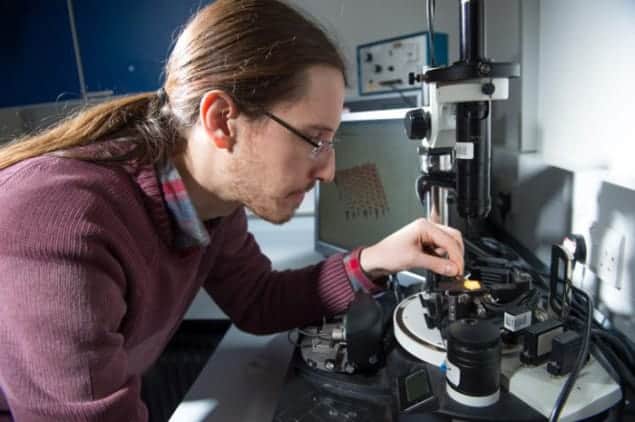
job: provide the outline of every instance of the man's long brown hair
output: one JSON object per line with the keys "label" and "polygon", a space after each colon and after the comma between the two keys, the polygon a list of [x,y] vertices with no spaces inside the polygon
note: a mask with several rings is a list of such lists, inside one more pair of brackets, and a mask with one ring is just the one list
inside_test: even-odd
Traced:
{"label": "man's long brown hair", "polygon": [[[165,96],[149,93],[126,96],[90,107],[37,134],[18,139],[0,150],[0,170],[29,158],[53,152],[68,156],[97,161],[105,160],[132,159],[145,164],[158,163],[180,151],[185,141],[184,135],[198,120],[200,100],[205,93],[213,89],[223,90],[233,98],[241,112],[252,118],[259,118],[263,109],[276,102],[291,99],[301,94],[303,70],[313,65],[329,65],[341,71],[344,78],[346,73],[344,60],[336,47],[320,27],[289,6],[277,0],[217,0],[194,15],[178,37],[165,68]],[[96,154],[99,148],[89,147],[101,141],[112,141],[122,147]]]}

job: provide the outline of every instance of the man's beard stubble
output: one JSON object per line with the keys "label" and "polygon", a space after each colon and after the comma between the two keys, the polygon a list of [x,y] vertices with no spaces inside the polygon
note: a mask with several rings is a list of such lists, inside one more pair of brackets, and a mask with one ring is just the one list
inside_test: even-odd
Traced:
{"label": "man's beard stubble", "polygon": [[236,160],[231,163],[228,169],[234,195],[237,200],[259,217],[273,224],[282,224],[288,222],[294,215],[295,209],[285,210],[283,206],[276,206],[276,199],[267,197],[264,184],[267,179],[264,175],[265,165],[256,159],[249,159],[242,159]]}

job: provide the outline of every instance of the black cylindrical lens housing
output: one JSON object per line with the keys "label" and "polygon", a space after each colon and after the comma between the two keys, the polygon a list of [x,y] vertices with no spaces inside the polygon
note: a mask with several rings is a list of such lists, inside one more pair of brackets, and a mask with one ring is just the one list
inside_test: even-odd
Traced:
{"label": "black cylindrical lens housing", "polygon": [[499,391],[500,383],[501,343],[499,329],[488,321],[469,319],[462,319],[451,324],[447,331],[447,361],[459,369],[460,373],[460,381],[458,385],[451,385],[455,390],[467,396],[476,397],[489,396]]}
{"label": "black cylindrical lens housing", "polygon": [[466,103],[458,103],[456,119],[457,141],[456,170],[457,177],[456,184],[458,214],[463,218],[480,219],[486,218],[491,209],[491,151],[489,102],[470,102]]}

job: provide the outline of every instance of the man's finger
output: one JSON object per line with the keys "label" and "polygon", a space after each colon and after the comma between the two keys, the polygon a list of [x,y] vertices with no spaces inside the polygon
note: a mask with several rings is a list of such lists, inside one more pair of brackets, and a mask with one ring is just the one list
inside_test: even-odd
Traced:
{"label": "man's finger", "polygon": [[455,263],[448,259],[433,256],[422,253],[418,258],[417,266],[421,268],[430,270],[438,274],[449,277],[455,277],[461,273],[459,267]]}
{"label": "man's finger", "polygon": [[445,232],[452,237],[459,243],[461,250],[462,253],[464,253],[464,245],[463,238],[461,232],[451,227],[444,225],[440,224],[436,224],[437,227]]}
{"label": "man's finger", "polygon": [[456,240],[455,238],[445,231],[441,229],[434,224],[427,223],[426,226],[421,228],[422,238],[422,246],[427,245],[433,246],[435,249],[440,248],[444,249],[447,253],[449,260],[453,262],[457,267],[459,272],[463,273],[463,267],[464,263],[463,259],[462,242]]}

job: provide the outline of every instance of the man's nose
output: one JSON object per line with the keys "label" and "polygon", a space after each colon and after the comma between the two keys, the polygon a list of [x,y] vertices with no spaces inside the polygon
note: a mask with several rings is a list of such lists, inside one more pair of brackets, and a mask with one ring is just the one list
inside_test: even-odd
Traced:
{"label": "man's nose", "polygon": [[314,174],[315,178],[322,182],[326,182],[329,183],[333,181],[335,176],[335,154],[333,150],[331,150],[326,152],[327,156],[319,161],[319,166]]}

